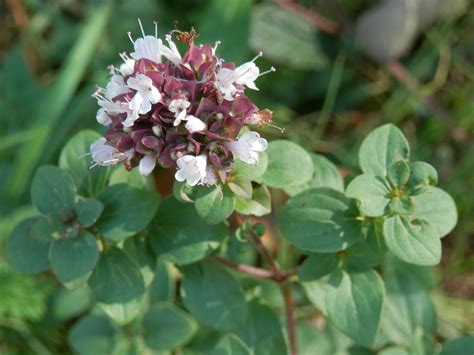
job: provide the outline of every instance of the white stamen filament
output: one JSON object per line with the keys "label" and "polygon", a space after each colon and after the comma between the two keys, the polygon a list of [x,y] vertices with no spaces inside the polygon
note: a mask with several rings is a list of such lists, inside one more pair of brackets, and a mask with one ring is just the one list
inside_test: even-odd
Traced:
{"label": "white stamen filament", "polygon": [[259,74],[258,77],[265,75],[269,73],[275,72],[276,70],[276,68],[272,66],[270,69]]}
{"label": "white stamen filament", "polygon": [[139,26],[143,37],[144,39],[146,35],[143,28],[141,20],[138,18],[138,20]]}
{"label": "white stamen filament", "polygon": [[152,22],[154,23],[155,29],[155,38],[158,38],[158,22],[156,21]]}
{"label": "white stamen filament", "polygon": [[250,61],[253,62],[254,62],[259,58],[263,56],[263,52],[261,51]]}
{"label": "white stamen filament", "polygon": [[131,32],[127,32],[127,34],[129,38],[133,45],[135,42],[132,37],[131,34]]}

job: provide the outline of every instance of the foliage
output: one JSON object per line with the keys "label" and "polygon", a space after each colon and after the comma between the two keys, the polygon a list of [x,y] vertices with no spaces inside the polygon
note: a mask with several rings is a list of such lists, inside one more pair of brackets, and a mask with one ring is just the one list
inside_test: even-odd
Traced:
{"label": "foliage", "polygon": [[[292,350],[291,331],[286,322],[293,319],[299,354],[345,354],[469,354],[474,346],[468,301],[459,308],[435,286],[439,280],[448,292],[465,296],[456,282],[473,265],[468,256],[474,206],[468,192],[474,188],[472,142],[472,48],[472,16],[443,20],[427,30],[403,62],[416,80],[429,83],[414,89],[393,81],[386,66],[370,62],[355,45],[351,34],[333,38],[316,29],[301,13],[281,9],[276,2],[228,1],[201,1],[79,2],[50,2],[34,0],[24,2],[31,19],[16,45],[11,18],[1,14],[0,57],[0,170],[0,352],[8,354],[50,353],[113,354],[135,353],[234,354],[286,354]],[[171,189],[166,172],[147,179],[122,167],[90,168],[89,145],[102,135],[95,133],[93,83],[105,81],[103,68],[115,59],[138,16],[145,23],[160,19],[160,33],[174,28],[176,18],[182,30],[194,25],[205,43],[221,39],[223,56],[241,62],[263,49],[269,65],[276,64],[277,73],[261,78],[260,92],[251,99],[274,110],[274,124],[287,128],[284,134],[267,126],[261,129],[262,135],[274,138],[255,166],[237,160],[226,185],[192,187],[176,182]],[[369,6],[360,1],[341,1],[339,11],[354,19]],[[300,1],[304,9],[316,8],[332,17],[332,5]],[[435,108],[441,104],[450,109],[447,116]],[[432,266],[440,264],[436,278]]]}

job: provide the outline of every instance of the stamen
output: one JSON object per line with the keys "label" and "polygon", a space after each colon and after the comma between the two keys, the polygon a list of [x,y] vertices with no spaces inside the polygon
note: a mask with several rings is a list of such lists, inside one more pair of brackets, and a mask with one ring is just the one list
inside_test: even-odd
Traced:
{"label": "stamen", "polygon": [[219,41],[216,41],[213,48],[212,49],[213,54],[215,55],[217,49],[221,43],[221,41],[217,40]]}
{"label": "stamen", "polygon": [[133,45],[135,43],[131,36],[131,32],[127,32],[129,38]]}
{"label": "stamen", "polygon": [[155,29],[155,38],[158,38],[158,22],[156,21],[152,22],[154,23]]}
{"label": "stamen", "polygon": [[97,162],[93,162],[95,163],[92,163],[92,165],[90,165],[88,169],[91,170],[99,165]]}
{"label": "stamen", "polygon": [[255,58],[254,58],[250,61],[253,62],[257,60],[259,58],[263,56],[263,52],[261,51],[260,51]]}
{"label": "stamen", "polygon": [[142,35],[144,39],[146,35],[145,34],[142,24],[141,20],[138,18],[139,27],[140,27],[142,34]]}
{"label": "stamen", "polygon": [[259,77],[265,75],[269,73],[277,71],[276,70],[276,68],[272,66],[270,69],[259,74]]}
{"label": "stamen", "polygon": [[270,127],[277,129],[283,134],[285,132],[285,128],[282,128],[271,123],[268,122],[264,123]]}
{"label": "stamen", "polygon": [[86,157],[91,155],[93,153],[88,152],[90,153],[86,153],[81,155],[76,158],[78,159],[82,159]]}

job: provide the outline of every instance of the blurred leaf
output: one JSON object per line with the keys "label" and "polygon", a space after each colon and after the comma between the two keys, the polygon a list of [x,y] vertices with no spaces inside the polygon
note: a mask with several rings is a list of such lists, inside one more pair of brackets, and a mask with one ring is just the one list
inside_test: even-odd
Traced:
{"label": "blurred leaf", "polygon": [[172,197],[167,197],[160,205],[155,217],[150,226],[150,244],[155,253],[163,260],[169,261],[179,265],[189,264],[198,261],[216,250],[220,243],[227,234],[227,229],[223,224],[211,225],[206,224],[196,213],[194,206],[181,203]]}
{"label": "blurred leaf", "polygon": [[158,260],[155,272],[155,276],[151,284],[149,289],[150,301],[151,303],[160,302],[172,302],[174,299],[176,286],[168,263]]}
{"label": "blurred leaf", "polygon": [[48,253],[52,241],[35,234],[32,227],[38,219],[36,218],[30,218],[17,225],[10,235],[5,244],[5,255],[8,262],[15,270],[25,273],[38,273],[44,271],[49,267]]}
{"label": "blurred leaf", "polygon": [[251,48],[256,51],[263,51],[265,56],[279,63],[285,64],[297,69],[314,69],[319,70],[325,68],[328,63],[328,59],[318,43],[317,33],[314,27],[299,16],[283,10],[273,5],[263,3],[253,7],[250,41]]}
{"label": "blurred leaf", "polygon": [[58,288],[53,300],[52,311],[55,318],[59,320],[64,321],[76,317],[82,313],[89,308],[92,304],[92,296],[88,287],[85,285],[74,290],[69,290],[62,288]]}
{"label": "blurred leaf", "polygon": [[306,259],[298,270],[298,275],[299,279],[303,282],[312,281],[319,279],[324,276],[332,272],[339,264],[339,260],[336,254],[319,254],[313,253]]}
{"label": "blurred leaf", "polygon": [[226,334],[228,335],[223,336],[209,354],[212,355],[250,355],[253,353],[242,340],[235,335],[231,334]]}
{"label": "blurred leaf", "polygon": [[474,336],[463,336],[458,338],[452,339],[443,344],[442,350],[440,355],[462,355],[471,353],[474,349]]}
{"label": "blurred leaf", "polygon": [[129,323],[137,317],[142,308],[144,304],[144,299],[143,295],[126,302],[112,303],[97,303],[97,306],[103,311],[119,325],[125,325]]}
{"label": "blurred leaf", "polygon": [[259,152],[259,159],[257,164],[248,164],[238,159],[234,161],[233,168],[231,174],[231,182],[232,178],[249,180],[261,183],[262,176],[265,172],[268,166],[268,155],[264,152]]}
{"label": "blurred leaf", "polygon": [[226,61],[240,63],[247,59],[250,16],[250,8],[253,0],[229,0],[225,1],[217,0],[206,1],[206,5],[202,11],[197,28],[199,35],[199,41],[202,43],[212,43],[218,40],[222,42],[218,50],[219,56],[226,59]]}
{"label": "blurred leaf", "polygon": [[247,306],[243,291],[237,279],[215,262],[202,262],[200,263],[191,265],[182,269],[184,276],[182,283],[182,296],[184,304],[197,319],[200,322],[210,327],[220,331],[228,331],[240,328],[245,322],[247,315]]}
{"label": "blurred leaf", "polygon": [[83,355],[94,354],[110,354],[114,346],[116,333],[117,333],[116,329],[110,321],[105,316],[90,314],[80,319],[72,327],[68,335],[68,339],[70,344],[74,350]]}
{"label": "blurred leaf", "polygon": [[145,342],[149,347],[155,350],[170,350],[186,343],[192,338],[197,329],[197,325],[193,318],[183,311],[170,303],[163,302],[153,305],[144,318]]}
{"label": "blurred leaf", "polygon": [[75,212],[77,217],[77,220],[82,227],[87,228],[91,227],[96,223],[102,212],[105,206],[98,200],[90,198],[92,199],[88,199],[80,200],[74,207]]}
{"label": "blurred leaf", "polygon": [[80,82],[93,55],[96,47],[100,42],[102,38],[101,34],[112,12],[112,1],[107,1],[96,9],[84,26],[52,88],[47,93],[37,110],[37,118],[34,124],[32,125],[34,129],[38,128],[38,134],[29,142],[20,149],[16,157],[15,163],[14,172],[8,186],[8,193],[10,197],[20,196],[25,189],[28,181],[40,158],[45,146],[67,105],[71,99]]}

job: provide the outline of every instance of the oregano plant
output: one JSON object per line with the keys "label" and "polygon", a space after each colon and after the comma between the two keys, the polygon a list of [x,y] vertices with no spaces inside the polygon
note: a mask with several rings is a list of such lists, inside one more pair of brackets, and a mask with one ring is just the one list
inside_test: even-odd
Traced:
{"label": "oregano plant", "polygon": [[[6,242],[5,251],[9,263],[19,271],[32,274],[49,271],[66,289],[90,291],[96,303],[78,318],[67,336],[73,350],[82,354],[165,353],[204,354],[295,354],[299,353],[432,354],[443,348],[436,337],[436,314],[424,280],[430,275],[427,266],[439,264],[442,252],[441,239],[457,225],[457,209],[451,197],[437,186],[437,172],[429,163],[412,160],[409,143],[399,128],[387,123],[368,134],[359,148],[360,173],[352,172],[345,180],[333,162],[283,138],[269,142],[254,130],[271,123],[271,110],[258,108],[246,95],[248,89],[257,90],[255,81],[262,74],[253,60],[236,67],[218,56],[218,45],[196,45],[196,32],[172,31],[163,42],[157,35],[146,35],[142,28],[142,37],[132,41],[134,52],[122,55],[123,64],[110,67],[110,82],[94,94],[100,107],[96,120],[107,128],[103,135],[90,131],[79,132],[63,147],[58,166],[43,166],[37,169],[31,187],[31,202],[38,214],[18,224]],[[157,171],[172,171],[176,180],[171,190],[161,189],[160,174],[151,179]],[[318,327],[307,320],[308,315],[324,321]],[[174,41],[187,48],[183,55]],[[458,345],[447,344],[447,352]]]}

